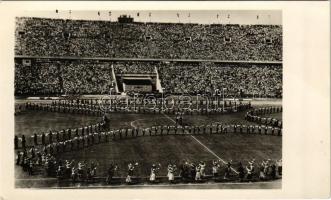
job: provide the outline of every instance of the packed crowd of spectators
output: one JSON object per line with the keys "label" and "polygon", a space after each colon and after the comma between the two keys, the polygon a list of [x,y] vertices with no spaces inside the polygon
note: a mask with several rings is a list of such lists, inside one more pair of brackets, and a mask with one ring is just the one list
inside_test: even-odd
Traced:
{"label": "packed crowd of spectators", "polygon": [[15,62],[15,95],[39,95],[62,94],[104,94],[109,92],[109,88],[113,85],[113,81],[111,68],[109,64],[93,62],[75,61],[53,62],[40,62],[32,62],[31,66],[26,66],[20,62]]}
{"label": "packed crowd of spectators", "polygon": [[42,62],[32,62],[31,66],[25,66],[19,62],[16,62],[15,73],[15,95],[22,95],[26,94],[35,95],[66,94],[107,94],[111,87],[115,86],[114,77],[112,75],[112,65],[116,74],[137,73],[141,74],[158,73],[160,79],[161,85],[166,93],[179,94],[198,94],[219,95],[227,97],[261,97],[278,98],[282,97],[282,66],[270,64],[234,64],[203,62],[141,62],[125,61],[109,63],[83,61]]}
{"label": "packed crowd of spectators", "polygon": [[126,74],[131,73],[140,74],[153,73],[157,72],[155,70],[156,68],[159,64],[151,62],[132,62],[129,61],[125,62],[117,62],[113,63],[113,65],[115,73],[120,74]]}
{"label": "packed crowd of spectators", "polygon": [[166,92],[179,94],[184,93],[211,94],[215,94],[215,90],[220,95],[230,96],[241,97],[281,97],[282,93],[282,66],[272,65],[223,64],[207,63],[171,63],[158,68],[161,81],[161,85],[165,88]]}
{"label": "packed crowd of spectators", "polygon": [[44,56],[67,56],[100,57],[143,58],[189,59],[245,60],[282,61],[282,27],[277,25],[250,25],[228,24],[213,24],[209,25],[197,24],[169,23],[123,23],[103,21],[67,20],[60,19],[26,18],[17,18],[16,25],[16,43],[15,50],[17,55]]}
{"label": "packed crowd of spectators", "polygon": [[53,94],[57,94],[61,93],[59,74],[59,65],[55,62],[42,62],[44,63],[34,62],[33,67],[29,66],[24,66],[20,63],[16,62],[15,65],[15,94],[21,95],[24,94],[29,94],[34,95],[39,94],[46,95]]}
{"label": "packed crowd of spectators", "polygon": [[71,62],[67,65],[62,67],[63,89],[65,94],[105,94],[109,92],[109,88],[112,86],[113,82],[112,83],[111,69],[108,64],[100,63],[87,63],[75,62]]}

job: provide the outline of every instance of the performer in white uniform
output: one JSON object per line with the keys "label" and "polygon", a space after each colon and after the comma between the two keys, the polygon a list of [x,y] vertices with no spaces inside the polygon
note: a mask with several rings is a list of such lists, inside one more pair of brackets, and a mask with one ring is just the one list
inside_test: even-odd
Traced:
{"label": "performer in white uniform", "polygon": [[171,164],[169,164],[168,167],[168,175],[167,173],[168,179],[171,183],[172,182],[174,181],[174,173],[175,169],[173,165]]}

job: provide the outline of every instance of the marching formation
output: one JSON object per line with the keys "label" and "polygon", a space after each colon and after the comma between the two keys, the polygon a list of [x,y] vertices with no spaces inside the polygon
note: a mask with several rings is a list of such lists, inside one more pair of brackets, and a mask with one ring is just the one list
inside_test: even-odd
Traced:
{"label": "marching formation", "polygon": [[[159,114],[163,113],[168,114],[174,114],[179,113],[191,115],[197,114],[198,115],[205,114],[203,115],[221,114],[232,113],[247,110],[251,108],[251,102],[245,103],[234,101],[209,100],[207,99],[203,100],[187,101],[175,99],[167,100],[159,98],[155,98],[154,100],[143,99],[115,99],[97,100],[98,99],[57,100],[53,100],[51,104],[46,103],[42,104],[28,102],[24,105],[20,105],[15,108],[15,114],[18,114],[28,109],[33,110],[40,110],[50,112],[55,112],[101,116],[107,113],[116,112],[131,113],[154,114]],[[124,100],[128,103],[123,103]]]}
{"label": "marching formation", "polygon": [[[121,176],[124,171],[115,163],[111,162],[107,170],[106,174],[102,173],[98,174],[98,163],[91,161],[60,160],[50,154],[30,151],[31,152],[24,151],[19,153],[16,160],[16,165],[20,166],[30,175],[43,174],[48,177],[53,177],[74,182],[98,182],[102,181],[108,184],[119,183],[135,184],[143,182],[158,183],[166,181],[170,183],[189,182],[199,182],[214,181],[218,182],[231,181],[259,181],[274,180],[282,177],[282,160],[262,160],[260,164],[253,160],[248,161],[245,167],[241,161],[235,164],[231,161],[224,163],[220,160],[209,161],[210,165],[203,161],[196,162],[184,161],[177,166],[173,161],[164,167],[160,163],[151,165],[150,174],[140,174],[141,170],[137,170],[140,166],[138,162],[131,162],[127,164],[127,169],[126,176]],[[161,168],[165,168],[167,173],[163,174],[159,173]]]}
{"label": "marching formation", "polygon": [[252,110],[247,112],[245,118],[246,120],[252,122],[256,122],[260,124],[270,125],[281,129],[283,125],[281,120],[269,117],[261,117],[258,115],[264,115],[269,114],[282,112],[282,107],[262,107],[264,108],[260,108]]}
{"label": "marching formation", "polygon": [[[138,162],[128,163],[126,177],[119,176],[118,171],[124,169],[111,161],[106,175],[97,173],[98,166],[98,162],[93,162],[69,160],[60,160],[59,154],[70,151],[77,151],[97,144],[129,138],[145,136],[179,135],[212,134],[225,134],[232,133],[247,134],[282,135],[281,122],[274,119],[258,119],[257,115],[263,115],[282,111],[282,107],[267,107],[251,110],[245,116],[246,120],[264,124],[265,125],[233,124],[216,123],[201,125],[185,125],[184,121],[186,113],[178,111],[174,112],[175,116],[175,125],[167,125],[147,127],[123,128],[115,130],[108,130],[108,126],[109,120],[106,115],[103,115],[102,121],[96,124],[74,129],[65,129],[64,130],[32,135],[28,140],[23,134],[21,137],[15,136],[14,143],[17,150],[16,157],[16,164],[30,175],[40,174],[44,174],[48,177],[56,177],[60,179],[67,179],[76,182],[84,181],[85,182],[105,181],[108,185],[120,181],[130,184],[134,184],[142,182],[159,183],[167,179],[169,183],[188,182],[223,181],[242,181],[273,180],[281,177],[281,160],[273,160],[268,159],[258,164],[254,159],[249,161],[244,166],[243,162],[239,161],[234,165],[232,161],[225,163],[219,159],[208,163],[204,161],[195,162],[187,161],[177,164],[172,162],[164,166],[159,163],[151,165],[150,174],[145,178],[147,174],[141,174],[140,166]],[[62,100],[54,101],[50,104],[40,104],[26,103],[25,109],[34,109],[54,112],[77,113],[92,115],[101,115],[102,113],[96,100],[88,100],[80,99],[78,100]],[[166,169],[167,174],[161,174],[161,169]],[[246,109],[251,106],[247,103],[247,107]]]}

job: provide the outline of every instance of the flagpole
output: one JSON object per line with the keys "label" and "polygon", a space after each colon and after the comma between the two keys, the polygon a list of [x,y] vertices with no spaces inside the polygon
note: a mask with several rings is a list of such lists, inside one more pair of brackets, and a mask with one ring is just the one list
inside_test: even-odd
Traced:
{"label": "flagpole", "polygon": [[60,19],[59,14],[59,12],[57,8],[56,11],[56,18],[59,19]]}

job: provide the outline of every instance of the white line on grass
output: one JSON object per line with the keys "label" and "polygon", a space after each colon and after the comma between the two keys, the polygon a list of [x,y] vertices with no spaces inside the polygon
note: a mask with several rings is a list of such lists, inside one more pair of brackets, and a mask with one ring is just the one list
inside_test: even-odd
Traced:
{"label": "white line on grass", "polygon": [[136,119],[138,120],[131,121],[131,124],[130,122],[131,127],[132,127],[136,129],[137,127],[133,124],[137,121],[142,119]]}
{"label": "white line on grass", "polygon": [[[192,135],[190,135],[192,138],[202,146],[209,152],[225,164],[227,164],[227,162],[220,157],[214,152],[205,145],[202,142]],[[167,115],[166,114],[162,114],[165,116],[173,122],[175,123],[175,121]],[[239,173],[232,167],[231,166],[231,170],[237,174]],[[185,130],[185,131],[187,134],[189,133]]]}
{"label": "white line on grass", "polygon": [[[130,122],[131,127],[135,128],[139,128],[133,124],[136,122],[142,120],[148,120],[148,118],[140,118],[135,120]],[[168,117],[162,117],[157,119],[164,119],[162,118],[166,119]]]}

